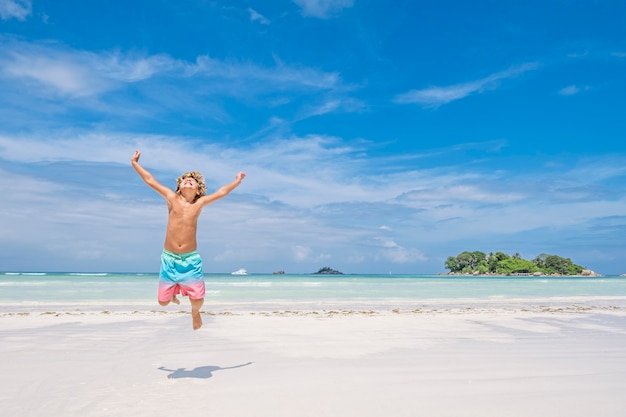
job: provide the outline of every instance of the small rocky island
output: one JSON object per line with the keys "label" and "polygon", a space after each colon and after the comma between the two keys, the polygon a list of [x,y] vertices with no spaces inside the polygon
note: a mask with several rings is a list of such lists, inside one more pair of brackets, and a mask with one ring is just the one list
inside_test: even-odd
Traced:
{"label": "small rocky island", "polygon": [[320,268],[317,272],[312,273],[315,274],[331,274],[338,275],[343,274],[342,272],[332,269],[328,267],[322,267],[324,268]]}

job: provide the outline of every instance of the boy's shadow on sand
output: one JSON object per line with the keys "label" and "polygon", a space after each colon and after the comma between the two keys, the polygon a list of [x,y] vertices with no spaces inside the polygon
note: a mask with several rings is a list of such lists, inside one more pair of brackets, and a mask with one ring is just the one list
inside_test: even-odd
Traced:
{"label": "boy's shadow on sand", "polygon": [[157,368],[164,371],[171,373],[167,375],[167,379],[190,378],[196,378],[207,379],[213,377],[213,372],[221,370],[233,369],[242,367],[247,366],[254,362],[249,362],[244,364],[228,367],[211,366],[207,366],[197,367],[191,370],[187,370],[184,368],[179,368],[175,370],[162,367]]}

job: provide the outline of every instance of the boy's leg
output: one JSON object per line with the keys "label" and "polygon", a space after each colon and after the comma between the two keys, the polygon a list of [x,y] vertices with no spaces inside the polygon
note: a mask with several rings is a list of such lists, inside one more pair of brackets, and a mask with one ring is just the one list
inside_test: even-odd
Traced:
{"label": "boy's leg", "polygon": [[158,287],[158,301],[161,306],[166,306],[172,302],[176,304],[180,304],[180,300],[176,296],[179,291],[178,286],[160,279]]}
{"label": "boy's leg", "polygon": [[159,300],[158,301],[161,306],[166,306],[171,302],[172,302],[179,305],[180,304],[180,300],[175,296],[177,295],[173,295],[170,300],[163,301]]}
{"label": "boy's leg", "polygon": [[200,310],[204,302],[204,298],[198,299],[192,299],[190,298],[193,329],[195,330],[199,329],[202,325],[202,319],[200,314]]}

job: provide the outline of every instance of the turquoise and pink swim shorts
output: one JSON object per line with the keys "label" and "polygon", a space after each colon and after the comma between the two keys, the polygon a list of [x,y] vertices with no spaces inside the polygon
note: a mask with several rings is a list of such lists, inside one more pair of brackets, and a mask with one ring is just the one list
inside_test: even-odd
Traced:
{"label": "turquoise and pink swim shorts", "polygon": [[205,285],[202,268],[202,261],[201,257],[197,251],[181,254],[174,253],[164,249],[161,258],[161,267],[158,288],[158,300],[163,302],[171,300],[173,296],[179,294],[187,296],[191,299],[202,299],[205,295]]}

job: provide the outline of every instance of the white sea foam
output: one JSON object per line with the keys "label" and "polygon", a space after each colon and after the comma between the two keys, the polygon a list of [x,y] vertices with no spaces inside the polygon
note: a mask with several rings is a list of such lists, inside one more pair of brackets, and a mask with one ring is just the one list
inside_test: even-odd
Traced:
{"label": "white sea foam", "polygon": [[249,282],[236,282],[224,283],[227,285],[237,287],[270,287],[274,284],[271,282],[253,282],[247,281]]}
{"label": "white sea foam", "polygon": [[106,276],[109,274],[107,273],[70,273],[67,275],[74,276]]}

